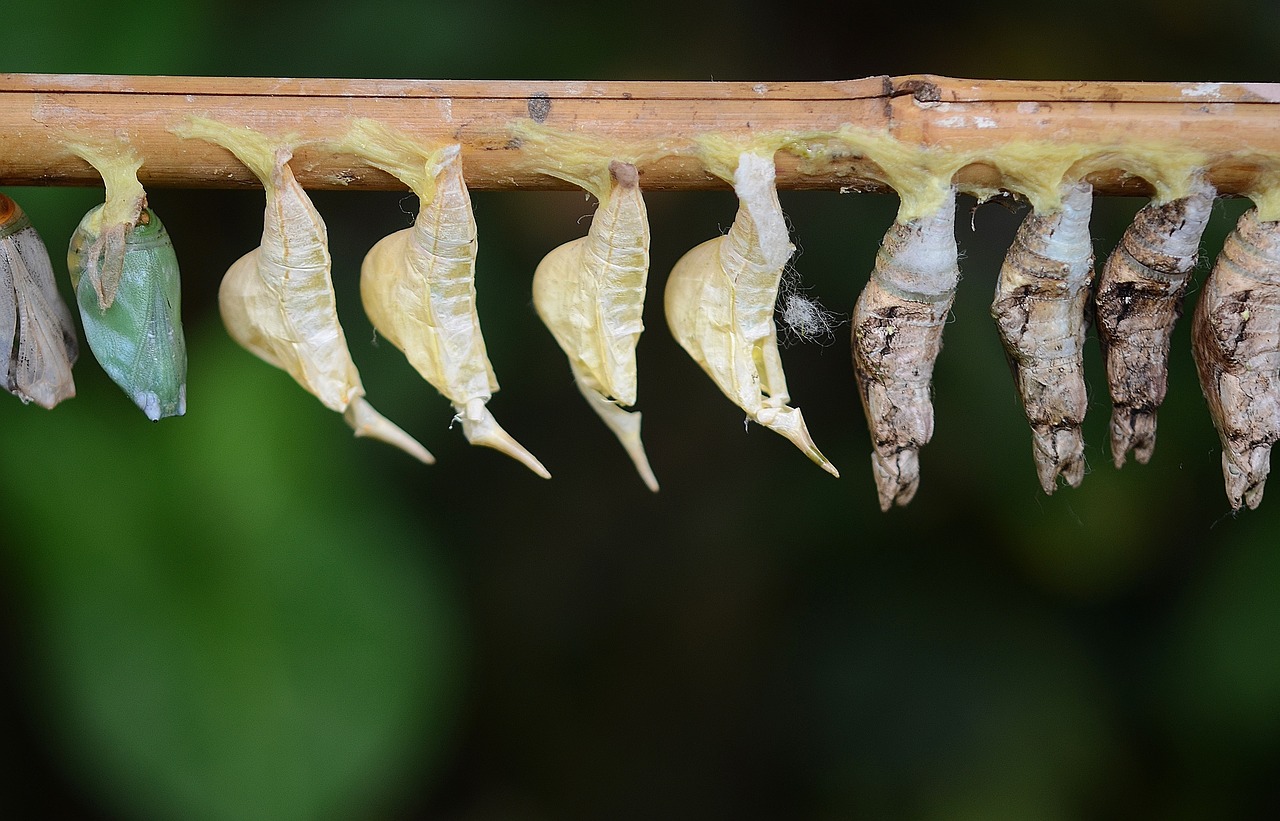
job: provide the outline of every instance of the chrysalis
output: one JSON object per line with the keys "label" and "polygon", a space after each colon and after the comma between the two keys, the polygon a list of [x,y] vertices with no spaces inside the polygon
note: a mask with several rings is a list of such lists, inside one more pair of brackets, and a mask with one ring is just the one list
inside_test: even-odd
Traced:
{"label": "chrysalis", "polygon": [[237,342],[269,364],[282,369],[329,408],[340,413],[357,434],[391,443],[427,464],[435,459],[413,438],[375,411],[366,399],[359,373],[351,357],[336,310],[326,226],[288,164],[293,150],[253,131],[196,117],[177,132],[182,136],[203,139],[228,149],[261,180],[267,196],[261,245],[237,260],[225,274],[219,289],[219,306],[226,329]]}
{"label": "chrysalis", "polygon": [[[121,246],[103,241],[105,204],[91,209],[82,219],[69,242],[68,267],[89,346],[106,373],[152,421],[185,414],[187,357],[180,313],[180,278],[176,255],[167,231],[149,207],[142,210],[137,225],[126,234]],[[121,271],[111,290],[114,300],[103,309],[96,283],[90,272],[117,268]],[[121,257],[118,263],[105,258],[118,251]]]}
{"label": "chrysalis", "polygon": [[1095,315],[1112,398],[1111,447],[1116,468],[1122,467],[1130,449],[1139,463],[1148,463],[1155,444],[1157,410],[1166,396],[1169,352],[1174,325],[1181,315],[1183,300],[1191,273],[1197,263],[1201,238],[1211,213],[1215,192],[1210,184],[1198,179],[1190,195],[1161,204],[1151,203],[1141,209],[1102,268],[1095,296]]}
{"label": "chrysalis", "polygon": [[104,182],[105,198],[101,213],[94,218],[94,233],[91,246],[82,251],[84,268],[82,272],[88,281],[101,309],[105,311],[112,306],[123,271],[126,239],[140,222],[146,203],[145,192],[136,175],[143,162],[127,142],[96,144],[72,139],[66,143],[68,150],[91,164],[100,174]]}
{"label": "chrysalis", "polygon": [[1259,220],[1256,207],[1243,214],[1228,236],[1198,299],[1193,318],[1193,350],[1201,386],[1223,447],[1222,462],[1227,496],[1234,511],[1244,504],[1255,510],[1260,503],[1269,469],[1271,449],[1280,436],[1280,222]]}
{"label": "chrysalis", "polygon": [[853,360],[861,398],[873,439],[873,472],[883,512],[893,505],[906,505],[914,496],[919,484],[919,449],[931,439],[935,422],[930,392],[934,363],[941,349],[943,327],[954,300],[959,277],[957,245],[954,234],[956,194],[953,188],[935,214],[894,224],[885,235],[870,280],[857,300],[853,315]]}
{"label": "chrysalis", "polygon": [[50,410],[61,401],[75,396],[72,368],[78,356],[78,341],[72,315],[58,290],[47,248],[27,216],[14,200],[0,193],[0,355],[0,385],[25,403],[34,402]]}
{"label": "chrysalis", "polygon": [[642,314],[649,263],[649,225],[635,165],[614,161],[609,167],[611,181],[607,190],[600,192],[599,203],[587,235],[557,247],[540,262],[534,274],[533,299],[536,311],[568,357],[575,382],[583,396],[623,445],[648,488],[656,493],[658,484],[646,456],[640,436],[641,414],[626,411],[637,399],[636,345],[643,330]]}
{"label": "chrysalis", "polygon": [[462,171],[460,145],[452,144],[432,153],[373,121],[357,120],[342,147],[399,178],[417,194],[421,206],[413,226],[382,239],[366,255],[361,270],[361,293],[365,311],[376,330],[404,353],[419,374],[452,402],[468,442],[489,447],[511,456],[542,477],[551,478],[546,468],[499,425],[485,405],[499,388],[482,337],[476,305],[475,272],[478,233]]}
{"label": "chrysalis", "polygon": [[788,407],[789,397],[778,347],[774,311],[783,269],[794,251],[775,187],[775,169],[772,158],[749,152],[739,154],[732,182],[740,203],[735,220],[727,234],[705,242],[688,251],[674,266],[665,289],[665,314],[673,336],[729,398],[745,411],[749,418],[787,438],[823,469],[838,477],[838,471],[815,446],[798,408]]}
{"label": "chrysalis", "polygon": [[1066,187],[1060,209],[1051,213],[1031,213],[1022,221],[1002,266],[991,311],[997,325],[1033,435],[1033,451],[1039,482],[1046,493],[1053,494],[1060,474],[1072,488],[1080,486],[1085,468],[1081,427],[1087,407],[1082,351],[1085,335],[1087,302],[1093,274],[1093,254],[1089,226],[1092,204],[1092,187],[1085,182]]}

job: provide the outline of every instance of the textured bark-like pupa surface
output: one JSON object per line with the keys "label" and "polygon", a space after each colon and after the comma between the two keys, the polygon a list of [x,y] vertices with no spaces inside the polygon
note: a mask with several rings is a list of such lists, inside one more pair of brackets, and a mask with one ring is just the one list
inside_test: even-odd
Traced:
{"label": "textured bark-like pupa surface", "polygon": [[1269,469],[1271,449],[1280,436],[1280,222],[1259,220],[1256,207],[1243,214],[1226,240],[1198,298],[1192,324],[1193,350],[1201,386],[1223,447],[1222,463],[1227,496],[1234,511],[1245,505],[1255,510],[1261,501]]}
{"label": "textured bark-like pupa surface", "polygon": [[669,277],[664,296],[667,321],[674,337],[713,380],[725,395],[743,409],[752,420],[784,436],[821,467],[837,477],[839,473],[815,445],[799,409],[791,406],[778,346],[774,311],[783,270],[794,251],[775,187],[775,168],[771,158],[744,151],[739,157],[733,184],[740,203],[730,232],[694,247],[677,262]]}
{"label": "textured bark-like pupa surface", "polygon": [[642,315],[649,265],[649,224],[636,167],[630,163],[614,162],[610,165],[610,187],[600,201],[586,236],[558,246],[540,262],[534,274],[533,301],[538,314],[568,358],[577,388],[622,444],[649,490],[656,492],[659,486],[644,449],[640,434],[641,414],[625,410],[636,403],[638,384],[635,352],[643,327]]}
{"label": "textured bark-like pupa surface", "polygon": [[263,233],[259,247],[239,258],[225,274],[219,288],[219,308],[228,333],[242,346],[269,364],[285,371],[327,407],[342,414],[357,436],[367,436],[392,444],[427,464],[435,460],[423,446],[379,413],[365,400],[365,391],[337,315],[326,226],[288,164],[293,151],[252,130],[195,117],[175,132],[184,137],[203,139],[228,149],[262,181],[266,196]]}
{"label": "textured bark-like pupa surface", "polygon": [[375,329],[401,351],[421,376],[451,402],[468,442],[493,448],[515,459],[543,478],[551,478],[545,467],[501,427],[486,406],[498,386],[481,331],[477,307],[475,276],[477,252],[477,230],[457,143],[430,152],[375,122],[360,120],[352,128],[346,147],[404,181],[419,197],[420,207],[413,225],[380,240],[366,255],[361,268],[361,292],[364,309]]}
{"label": "textured bark-like pupa surface", "polygon": [[18,204],[0,193],[0,386],[26,403],[33,402],[49,410],[62,401],[76,396],[72,368],[77,359],[79,348],[73,317],[57,288],[50,258],[43,240]]}
{"label": "textured bark-like pupa surface", "polygon": [[942,345],[942,331],[955,297],[960,274],[954,228],[956,202],[954,188],[935,214],[895,224],[886,232],[869,281],[854,306],[852,338],[853,362],[861,399],[873,440],[872,466],[882,511],[888,511],[894,504],[905,505],[914,497],[919,485],[919,449],[931,439],[935,422],[930,390],[934,365]]}
{"label": "textured bark-like pupa surface", "polygon": [[104,308],[89,271],[108,268],[102,257],[113,252],[114,246],[101,242],[101,231],[113,229],[113,224],[105,220],[106,205],[92,208],[80,222],[68,245],[68,265],[88,345],[102,368],[151,421],[186,414],[187,351],[181,319],[181,284],[177,256],[168,232],[152,210],[144,207],[136,225],[130,226],[120,250],[120,275],[114,284],[111,304]]}
{"label": "textured bark-like pupa surface", "polygon": [[1129,450],[1142,465],[1148,462],[1155,446],[1157,411],[1167,394],[1168,358],[1173,329],[1180,316],[1189,278],[1198,261],[1200,241],[1212,211],[1215,191],[1207,182],[1197,181],[1190,195],[1163,203],[1150,203],[1141,209],[1103,266],[1095,292],[1095,319],[1106,366],[1113,407],[1111,422],[1111,451],[1116,468],[1123,466]]}
{"label": "textured bark-like pupa surface", "polygon": [[1092,204],[1092,187],[1083,181],[1065,189],[1060,209],[1051,213],[1030,213],[1021,224],[1002,265],[991,310],[1032,432],[1034,460],[1040,484],[1046,493],[1053,494],[1059,475],[1072,487],[1079,487],[1085,472],[1081,426],[1088,406],[1082,352],[1087,322],[1087,306],[1094,262],[1089,226]]}

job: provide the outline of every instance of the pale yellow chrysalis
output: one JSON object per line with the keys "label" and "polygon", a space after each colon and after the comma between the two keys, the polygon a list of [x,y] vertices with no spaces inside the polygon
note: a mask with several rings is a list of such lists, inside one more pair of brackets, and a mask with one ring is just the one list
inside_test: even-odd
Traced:
{"label": "pale yellow chrysalis", "polygon": [[649,263],[649,224],[635,165],[616,161],[609,165],[611,184],[602,195],[587,235],[553,249],[539,264],[534,275],[533,294],[535,309],[568,357],[577,388],[625,448],[646,485],[655,493],[659,487],[649,463],[640,437],[641,414],[626,411],[637,399],[637,370],[635,352],[643,327],[642,315]]}
{"label": "pale yellow chrysalis", "polygon": [[782,273],[794,250],[778,198],[772,157],[749,152],[740,153],[732,181],[740,203],[735,221],[726,235],[704,242],[686,253],[672,269],[665,291],[665,315],[674,338],[711,377],[724,394],[746,411],[749,418],[787,438],[823,469],[838,477],[838,471],[815,446],[799,409],[791,407],[778,347],[774,311]]}
{"label": "pale yellow chrysalis", "polygon": [[413,226],[382,239],[367,253],[361,268],[361,293],[365,311],[376,330],[404,353],[419,374],[451,402],[468,442],[493,448],[519,461],[539,476],[551,478],[545,467],[499,425],[485,405],[499,388],[481,333],[476,305],[475,272],[478,236],[462,168],[460,146],[454,143],[432,152],[372,120],[356,120],[340,147],[401,179],[418,197],[421,205]]}
{"label": "pale yellow chrysalis", "polygon": [[434,462],[432,455],[409,435],[374,410],[368,401],[337,315],[326,226],[289,165],[293,149],[252,130],[195,117],[174,131],[183,137],[202,139],[228,149],[261,180],[267,196],[261,245],[235,262],[223,277],[219,292],[219,305],[226,329],[237,342],[269,364],[285,371],[327,407],[342,414],[357,436],[367,436],[395,445],[426,464]]}

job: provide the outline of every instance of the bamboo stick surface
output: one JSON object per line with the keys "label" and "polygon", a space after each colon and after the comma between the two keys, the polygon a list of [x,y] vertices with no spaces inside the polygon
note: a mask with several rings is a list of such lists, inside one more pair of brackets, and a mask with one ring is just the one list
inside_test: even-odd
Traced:
{"label": "bamboo stick surface", "polygon": [[983,161],[982,154],[1028,143],[1088,145],[1093,152],[1087,177],[1099,194],[1150,194],[1152,185],[1128,164],[1129,148],[1197,152],[1210,181],[1222,195],[1245,194],[1269,183],[1280,168],[1280,84],[1055,82],[956,79],[927,75],[797,83],[701,82],[458,81],[0,74],[0,185],[101,185],[97,171],[63,147],[69,139],[127,140],[144,160],[138,179],[151,187],[255,187],[259,181],[223,148],[174,135],[171,129],[194,114],[296,139],[296,175],[306,188],[402,189],[395,177],[320,145],[341,135],[353,118],[373,118],[429,143],[460,142],[469,186],[477,190],[570,188],[569,183],[537,170],[511,125],[530,121],[565,134],[594,135],[626,148],[661,146],[651,159],[638,163],[647,190],[684,190],[726,187],[700,160],[694,147],[699,136],[713,134],[744,140],[775,133],[824,152],[822,163],[805,162],[804,152],[778,150],[778,186],[790,189],[892,190],[876,160],[865,151],[839,150],[837,135],[848,130],[888,137],[913,150],[962,152],[972,158],[954,172],[959,182],[998,188],[1009,184],[999,166]]}

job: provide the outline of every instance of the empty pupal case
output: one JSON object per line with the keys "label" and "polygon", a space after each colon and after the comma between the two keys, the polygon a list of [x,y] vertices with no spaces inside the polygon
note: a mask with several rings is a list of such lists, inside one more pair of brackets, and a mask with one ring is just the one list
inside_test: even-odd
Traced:
{"label": "empty pupal case", "polygon": [[26,403],[33,402],[45,408],[52,408],[62,401],[76,396],[72,368],[78,357],[78,339],[71,312],[59,292],[46,246],[27,216],[14,200],[0,193],[0,386]]}
{"label": "empty pupal case", "polygon": [[622,444],[647,487],[655,492],[660,488],[647,458],[640,436],[641,414],[625,410],[637,401],[636,347],[644,327],[642,316],[649,264],[649,224],[636,166],[617,160],[608,164],[608,186],[596,191],[599,202],[587,235],[559,246],[546,255],[534,272],[533,297],[537,312],[567,356],[579,391]]}
{"label": "empty pupal case", "polygon": [[499,387],[482,337],[476,301],[475,272],[477,253],[477,230],[463,173],[460,146],[454,143],[432,151],[374,121],[357,119],[339,147],[396,176],[418,195],[419,211],[412,226],[389,235],[374,245],[364,258],[361,269],[361,295],[365,311],[375,329],[405,355],[418,373],[452,403],[464,434],[471,444],[493,448],[519,461],[542,478],[551,478],[545,466],[502,428],[486,406]]}
{"label": "empty pupal case", "polygon": [[794,250],[777,195],[773,158],[745,150],[738,156],[732,182],[740,203],[730,232],[694,247],[677,262],[668,279],[665,294],[665,314],[673,336],[725,394],[748,414],[748,418],[784,436],[826,471],[837,477],[839,472],[815,446],[799,409],[788,406],[789,396],[778,347],[774,311],[783,270]]}

